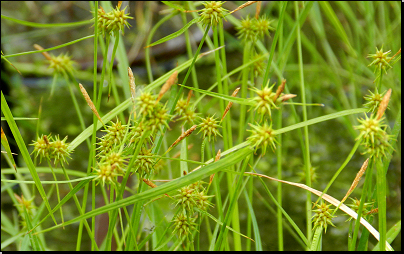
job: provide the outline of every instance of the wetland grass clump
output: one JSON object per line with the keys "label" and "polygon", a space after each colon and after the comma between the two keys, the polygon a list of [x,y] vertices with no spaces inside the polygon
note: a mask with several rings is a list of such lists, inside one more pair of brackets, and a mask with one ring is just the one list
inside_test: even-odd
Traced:
{"label": "wetland grass clump", "polygon": [[[76,3],[87,7],[87,21],[46,23],[13,19],[19,15],[4,5],[4,44],[2,59],[12,72],[12,93],[2,95],[2,161],[2,250],[61,250],[103,250],[179,250],[184,251],[227,250],[399,250],[401,211],[397,181],[400,170],[401,82],[401,41],[393,36],[401,30],[400,4],[396,3],[330,2],[247,2],[238,6],[234,1],[178,2],[164,1],[160,5],[153,2],[119,2],[116,7],[107,2]],[[59,47],[49,35],[25,33],[26,41],[47,45],[47,50],[35,43],[35,52],[16,46],[21,53],[15,55],[9,39],[16,37],[11,24],[47,28],[52,26],[83,33],[82,39],[68,38],[71,33],[61,34]],[[23,84],[26,77],[33,74],[50,75],[53,81],[44,80],[46,100],[41,100]],[[175,59],[175,63],[164,67],[158,52],[168,53],[172,44],[182,46],[187,53]],[[33,64],[32,54],[41,52],[46,59],[41,66]],[[58,57],[46,52],[63,48]],[[133,64],[141,56],[145,59],[141,66]],[[38,127],[27,126],[28,120]],[[27,59],[13,58],[23,54]],[[7,202],[14,204],[7,210]],[[10,131],[3,131],[5,124]]]}

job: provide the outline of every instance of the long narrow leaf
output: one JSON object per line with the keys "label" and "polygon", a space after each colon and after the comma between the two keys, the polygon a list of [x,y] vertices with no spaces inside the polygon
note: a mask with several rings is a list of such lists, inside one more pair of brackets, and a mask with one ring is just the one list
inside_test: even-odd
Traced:
{"label": "long narrow leaf", "polygon": [[187,30],[189,29],[189,27],[198,21],[198,18],[196,18],[192,20],[182,28],[178,31],[167,36],[149,45],[146,47],[151,47],[162,43],[168,41],[177,37],[183,33]]}
{"label": "long narrow leaf", "polygon": [[245,147],[231,155],[224,158],[214,163],[207,165],[200,169],[190,173],[183,177],[177,179],[170,182],[157,187],[132,196],[104,206],[91,211],[83,215],[66,222],[50,228],[49,228],[37,233],[42,233],[77,222],[81,220],[89,218],[126,206],[134,204],[141,201],[154,199],[164,194],[169,192],[174,191],[199,180],[209,176],[221,170],[237,163],[243,159],[249,154],[253,152],[249,147]]}
{"label": "long narrow leaf", "polygon": [[[1,91],[1,109],[13,134],[15,140],[18,146],[22,156],[30,171],[31,175],[40,194],[46,205],[49,212],[52,211],[40,180],[35,168],[34,164],[30,156],[24,141],[14,119],[3,94]],[[52,218],[55,224],[57,224],[52,213]]]}

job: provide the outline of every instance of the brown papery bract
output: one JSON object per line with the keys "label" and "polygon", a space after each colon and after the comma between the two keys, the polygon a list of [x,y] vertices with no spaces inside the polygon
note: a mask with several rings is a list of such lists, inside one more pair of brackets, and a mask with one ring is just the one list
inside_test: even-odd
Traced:
{"label": "brown papery bract", "polygon": [[178,75],[178,71],[174,71],[163,86],[162,87],[159,93],[158,97],[156,101],[156,105],[158,102],[162,97],[170,88],[176,81]]}
{"label": "brown papery bract", "polygon": [[97,117],[102,124],[104,125],[104,124],[101,119],[96,108],[93,103],[88,94],[86,91],[86,89],[81,85],[83,84],[79,83],[79,86],[82,93],[86,101],[93,112]]}
{"label": "brown papery bract", "polygon": [[357,174],[350,188],[345,196],[342,200],[341,202],[344,202],[353,191],[355,189],[359,182],[362,176],[366,170],[368,165],[369,157],[363,164],[360,170]]}
{"label": "brown papery bract", "polygon": [[377,120],[380,120],[382,117],[384,113],[387,108],[391,95],[392,91],[392,89],[389,89],[385,95],[380,103],[380,105],[377,114]]}

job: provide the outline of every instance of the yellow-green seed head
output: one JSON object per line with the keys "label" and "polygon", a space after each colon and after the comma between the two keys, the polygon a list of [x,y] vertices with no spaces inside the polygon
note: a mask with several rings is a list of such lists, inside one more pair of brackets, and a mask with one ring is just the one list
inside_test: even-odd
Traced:
{"label": "yellow-green seed head", "polygon": [[332,225],[334,228],[335,226],[332,222],[332,218],[337,217],[332,215],[333,210],[328,208],[332,205],[331,204],[327,205],[324,203],[320,204],[316,204],[317,209],[316,209],[312,211],[316,213],[315,214],[312,218],[313,228],[313,232],[315,231],[317,227],[323,227],[326,233],[327,227],[328,225]]}
{"label": "yellow-green seed head", "polygon": [[199,118],[201,119],[201,123],[197,126],[200,127],[200,131],[198,133],[202,132],[204,138],[208,137],[208,141],[210,142],[212,136],[214,141],[215,140],[217,135],[221,136],[218,130],[219,126],[219,122],[212,116],[213,117]]}
{"label": "yellow-green seed head", "polygon": [[262,155],[265,155],[267,148],[268,145],[270,145],[273,151],[277,148],[276,147],[275,143],[279,143],[276,140],[275,135],[276,137],[276,133],[272,128],[272,122],[270,126],[268,126],[266,122],[263,126],[258,125],[248,124],[254,129],[248,131],[252,132],[252,135],[246,139],[254,148],[255,146],[255,153],[259,147],[260,148],[262,149]]}
{"label": "yellow-green seed head", "polygon": [[217,1],[211,1],[209,2],[205,2],[202,4],[206,7],[205,8],[201,10],[199,21],[200,22],[205,26],[211,25],[212,26],[216,26],[220,21],[225,16],[228,11],[221,6],[225,2]]}

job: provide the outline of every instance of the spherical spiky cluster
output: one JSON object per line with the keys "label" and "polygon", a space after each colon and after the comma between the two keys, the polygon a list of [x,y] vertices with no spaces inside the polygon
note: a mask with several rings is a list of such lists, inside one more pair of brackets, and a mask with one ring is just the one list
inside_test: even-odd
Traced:
{"label": "spherical spiky cluster", "polygon": [[146,126],[141,120],[139,123],[135,122],[134,125],[135,125],[132,129],[130,135],[130,143],[134,143],[140,140],[140,139],[144,133],[145,132],[148,130],[148,126]]}
{"label": "spherical spiky cluster", "polygon": [[115,168],[118,173],[123,173],[123,172],[122,168],[126,165],[123,163],[127,162],[126,157],[123,156],[122,153],[118,152],[112,152],[107,155],[106,154],[105,160],[106,164],[108,164]]}
{"label": "spherical spiky cluster", "polygon": [[102,164],[97,164],[98,166],[94,171],[97,176],[97,177],[93,179],[103,183],[101,184],[104,186],[106,182],[107,184],[107,185],[111,184],[116,186],[117,182],[117,176],[122,175],[119,171],[121,170],[115,165],[112,165],[108,163],[100,163]]}
{"label": "spherical spiky cluster", "polygon": [[[151,157],[138,157],[136,161],[135,162],[135,168],[137,168],[136,172],[137,172],[142,176],[146,175],[150,175],[153,170],[153,165],[155,164],[155,160]],[[147,149],[143,147],[139,154],[139,156],[153,156],[152,150],[151,149]]]}
{"label": "spherical spiky cluster", "polygon": [[54,70],[54,72],[60,73],[69,72],[73,72],[74,70],[74,66],[76,63],[75,61],[71,60],[71,56],[70,58],[67,53],[65,54],[63,54],[63,53],[56,57],[52,55],[51,54],[51,58],[49,61],[49,68],[53,68]]}
{"label": "spherical spiky cluster", "polygon": [[365,146],[365,153],[375,157],[384,156],[388,149],[391,145],[389,141],[391,140],[392,136],[387,134],[386,130],[387,126],[383,124],[384,118],[377,119],[373,114],[370,118],[365,114],[365,118],[358,119],[359,125],[353,127],[361,132],[355,140],[362,139],[361,145]]}
{"label": "spherical spiky cluster", "polygon": [[67,136],[61,141],[58,134],[54,141],[51,135],[42,135],[36,139],[38,140],[33,142],[34,149],[32,153],[36,153],[35,157],[40,156],[40,163],[42,158],[53,159],[56,166],[59,161],[63,165],[66,161],[67,158],[71,158],[69,153],[71,152],[68,148],[68,142],[66,144]]}
{"label": "spherical spiky cluster", "polygon": [[273,31],[275,29],[274,28],[270,26],[273,21],[269,20],[265,15],[258,19],[247,16],[247,18],[241,20],[240,24],[241,25],[237,27],[238,33],[238,37],[244,41],[255,41],[255,40],[263,38],[265,34],[269,36],[269,30]]}
{"label": "spherical spiky cluster", "polygon": [[151,94],[150,92],[143,92],[137,99],[138,101],[137,103],[139,107],[140,105],[139,114],[140,114],[144,117],[148,117],[147,116],[151,117],[155,109],[156,96]]}
{"label": "spherical spiky cluster", "polygon": [[[374,202],[370,202],[366,203],[366,201],[363,205],[362,212],[362,217],[366,218],[365,217],[370,211],[373,207]],[[348,204],[347,206],[351,207],[356,213],[358,212],[360,204],[360,200],[356,199],[358,198],[352,199],[354,198],[348,197],[351,199],[352,203],[353,204]],[[350,215],[347,221],[348,221],[352,220],[352,217]]]}
{"label": "spherical spiky cluster", "polygon": [[266,114],[268,114],[271,118],[271,108],[279,109],[276,105],[276,100],[274,100],[276,95],[276,94],[273,90],[275,83],[270,87],[266,86],[261,90],[258,89],[254,87],[252,89],[257,95],[257,96],[253,98],[253,100],[255,104],[255,108],[253,109],[257,111],[257,113],[261,114],[261,118]]}
{"label": "spherical spiky cluster", "polygon": [[178,120],[179,121],[184,121],[184,125],[185,124],[193,125],[198,115],[195,111],[195,109],[191,109],[187,108],[183,113]]}
{"label": "spherical spiky cluster", "polygon": [[100,138],[99,147],[96,149],[99,150],[98,156],[102,157],[100,156],[106,155],[111,151],[113,147],[120,145],[125,135],[127,126],[126,125],[122,125],[122,123],[117,119],[116,123],[112,122],[108,127],[107,125],[107,130],[101,130],[107,133],[101,138]]}
{"label": "spherical spiky cluster", "polygon": [[335,226],[332,222],[332,218],[337,217],[332,215],[333,211],[329,208],[332,204],[327,205],[324,203],[320,204],[316,204],[317,209],[316,209],[312,211],[316,213],[315,214],[312,218],[312,222],[314,226],[312,231],[315,231],[317,227],[321,227],[324,228],[325,232],[326,232],[328,224],[329,225],[331,225],[335,227]]}
{"label": "spherical spiky cluster", "polygon": [[376,46],[376,53],[374,54],[369,54],[368,57],[370,57],[374,59],[368,66],[375,65],[375,73],[377,69],[380,68],[386,71],[386,66],[391,67],[388,62],[392,58],[387,56],[387,55],[391,53],[391,50],[387,51],[388,52],[383,52],[383,46],[379,51]]}
{"label": "spherical spiky cluster", "polygon": [[181,116],[186,112],[188,105],[187,100],[182,98],[178,100],[175,108],[175,111],[177,115]]}
{"label": "spherical spiky cluster", "polygon": [[59,139],[59,135],[58,134],[53,142],[50,142],[51,148],[51,154],[54,159],[54,162],[56,166],[59,161],[62,165],[66,162],[67,164],[66,158],[71,158],[69,154],[68,145],[68,143],[66,143],[67,137],[67,136],[62,140]]}
{"label": "spherical spiky cluster", "polygon": [[163,134],[163,126],[166,126],[168,130],[169,129],[170,129],[168,124],[167,121],[172,117],[168,114],[168,110],[162,107],[161,104],[156,104],[158,105],[153,112],[152,116],[146,120],[145,124],[151,128],[152,133],[153,133],[158,130],[160,130]]}
{"label": "spherical spiky cluster", "polygon": [[211,25],[212,26],[216,26],[220,21],[225,16],[228,11],[222,7],[222,6],[224,2],[220,1],[212,1],[208,2],[204,2],[203,4],[205,8],[201,10],[199,21],[200,22],[205,26]]}
{"label": "spherical spiky cluster", "polygon": [[122,10],[120,10],[120,4],[114,9],[108,13],[107,14],[101,6],[98,10],[98,22],[99,32],[102,33],[103,37],[105,37],[105,34],[110,35],[112,32],[117,33],[121,30],[123,35],[124,33],[124,28],[126,25],[129,29],[129,25],[130,26],[126,19],[133,19],[133,17],[131,17],[127,14],[125,14],[126,7]]}
{"label": "spherical spiky cluster", "polygon": [[143,115],[142,116],[142,120],[145,126],[150,129],[153,133],[158,130],[163,131],[163,126],[165,126],[169,129],[167,121],[172,117],[168,114],[168,110],[158,102],[156,104],[156,96],[148,92],[143,92],[138,98],[138,103],[137,103],[140,107],[139,114]]}
{"label": "spherical spiky cluster", "polygon": [[376,89],[375,93],[372,93],[369,89],[369,93],[371,93],[363,98],[368,102],[365,104],[363,106],[369,110],[366,112],[371,112],[375,114],[377,111],[381,102],[386,91],[380,94],[376,87]]}
{"label": "spherical spiky cluster", "polygon": [[174,228],[174,232],[179,234],[180,237],[187,236],[188,234],[192,234],[192,231],[196,229],[196,225],[197,225],[195,222],[196,218],[194,218],[190,217],[185,214],[180,212],[180,213],[177,214],[172,221],[174,224],[173,223]]}
{"label": "spherical spiky cluster", "polygon": [[205,188],[202,186],[202,182],[198,181],[198,182],[182,188],[179,190],[179,194],[178,194],[173,197],[177,199],[177,201],[176,205],[180,205],[184,211],[185,209],[191,213],[192,213],[194,206],[202,210],[206,210],[209,206],[213,206],[212,205],[207,199],[213,196],[208,196],[207,197]]}
{"label": "spherical spiky cluster", "polygon": [[200,118],[202,122],[197,126],[201,128],[198,134],[201,132],[202,132],[204,138],[208,137],[208,141],[210,142],[212,136],[215,141],[217,135],[221,136],[218,130],[219,124],[219,122],[212,116],[213,117]]}
{"label": "spherical spiky cluster", "polygon": [[248,15],[247,18],[241,20],[240,24],[241,25],[237,27],[238,33],[237,31],[238,38],[243,40],[246,41],[255,41],[257,38],[258,33],[257,35],[256,19],[255,18],[251,19]]}
{"label": "spherical spiky cluster", "polygon": [[267,147],[269,144],[271,146],[272,150],[276,149],[275,143],[278,143],[275,138],[276,134],[275,130],[272,129],[272,122],[270,126],[268,126],[266,122],[263,126],[248,124],[254,129],[252,130],[247,130],[253,133],[252,134],[251,136],[247,138],[247,141],[249,141],[251,145],[255,147],[255,151],[253,152],[256,152],[258,148],[262,148],[262,155],[265,155]]}

